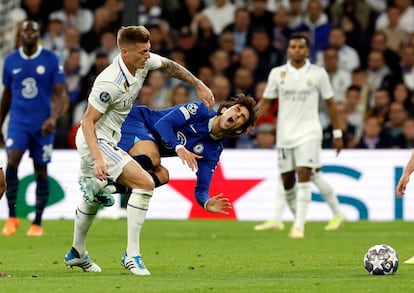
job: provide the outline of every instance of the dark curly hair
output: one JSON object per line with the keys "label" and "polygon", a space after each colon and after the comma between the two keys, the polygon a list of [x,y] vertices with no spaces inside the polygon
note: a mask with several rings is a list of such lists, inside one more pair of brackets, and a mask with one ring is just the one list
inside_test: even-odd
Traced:
{"label": "dark curly hair", "polygon": [[246,107],[249,113],[249,119],[243,124],[241,129],[242,129],[244,133],[250,127],[254,126],[256,122],[257,118],[257,110],[256,102],[254,98],[250,96],[246,96],[246,95],[242,93],[238,93],[233,97],[229,98],[229,100],[220,104],[219,108],[217,110],[217,114],[221,116],[221,110],[224,108],[229,108],[237,104]]}

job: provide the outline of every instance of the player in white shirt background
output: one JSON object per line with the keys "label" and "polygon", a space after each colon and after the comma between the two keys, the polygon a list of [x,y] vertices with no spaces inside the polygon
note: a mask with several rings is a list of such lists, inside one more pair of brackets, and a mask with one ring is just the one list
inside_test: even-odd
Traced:
{"label": "player in white shirt background", "polygon": [[74,223],[74,234],[72,247],[65,256],[64,263],[70,267],[77,266],[88,272],[101,272],[101,268],[91,260],[86,249],[86,238],[100,205],[109,206],[114,204],[114,200],[111,194],[114,190],[109,190],[112,185],[106,186],[108,178],[132,189],[127,208],[127,246],[121,261],[122,265],[136,275],[150,275],[143,262],[140,249],[140,233],[154,189],[154,182],[152,177],[135,161],[125,152],[116,146],[121,136],[120,129],[136,98],[149,71],[158,69],[164,72],[167,76],[177,78],[194,86],[200,99],[210,108],[214,105],[214,96],[208,87],[182,66],[171,60],[150,52],[150,33],[144,26],[129,26],[121,28],[118,32],[117,41],[120,53],[108,67],[97,76],[88,99],[88,105],[77,133],[76,140],[77,149],[81,159],[80,185],[85,194],[77,208]]}
{"label": "player in white shirt background", "polygon": [[[285,65],[273,68],[269,75],[263,97],[259,104],[259,116],[267,111],[273,99],[279,99],[277,131],[277,141],[278,162],[287,201],[295,216],[293,225],[289,233],[290,238],[304,238],[304,227],[308,206],[311,199],[311,179],[312,171],[320,166],[320,155],[322,136],[322,129],[319,116],[319,98],[325,100],[328,112],[333,128],[333,145],[338,155],[343,146],[342,135],[339,125],[334,98],[334,94],[326,70],[309,62],[309,41],[304,35],[294,34],[289,39],[287,51],[288,61]],[[298,183],[296,184],[296,174]]]}

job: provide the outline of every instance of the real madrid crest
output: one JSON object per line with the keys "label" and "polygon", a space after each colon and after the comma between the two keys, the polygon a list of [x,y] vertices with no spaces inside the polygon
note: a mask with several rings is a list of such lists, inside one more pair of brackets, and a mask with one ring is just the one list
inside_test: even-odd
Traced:
{"label": "real madrid crest", "polygon": [[286,72],[284,71],[283,70],[280,74],[280,76],[282,79],[286,77]]}
{"label": "real madrid crest", "polygon": [[312,80],[310,79],[307,80],[307,85],[310,86],[312,86]]}

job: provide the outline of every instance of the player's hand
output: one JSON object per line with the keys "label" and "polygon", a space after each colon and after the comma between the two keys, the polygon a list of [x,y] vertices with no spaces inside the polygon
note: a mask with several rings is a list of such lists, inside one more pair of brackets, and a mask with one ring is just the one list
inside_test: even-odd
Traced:
{"label": "player's hand", "polygon": [[215,99],[213,94],[211,90],[202,82],[200,82],[196,87],[197,93],[202,102],[211,110],[215,102]]}
{"label": "player's hand", "polygon": [[103,181],[105,181],[110,174],[108,172],[108,165],[106,161],[104,160],[96,160],[94,166],[94,173],[97,178]]}
{"label": "player's hand", "polygon": [[43,124],[41,129],[42,133],[42,135],[46,136],[49,135],[55,130],[56,126],[56,119],[49,117]]}
{"label": "player's hand", "polygon": [[201,159],[203,157],[202,156],[195,154],[182,147],[183,148],[181,148],[177,150],[177,154],[181,160],[183,164],[187,164],[188,166],[193,172],[198,170],[198,168],[197,159]]}
{"label": "player's hand", "polygon": [[220,194],[212,197],[207,201],[206,208],[207,211],[220,214],[227,215],[230,213],[225,210],[228,210],[232,208],[232,207],[231,203],[228,198],[222,198],[223,194],[222,193]]}
{"label": "player's hand", "polygon": [[341,151],[343,147],[343,141],[342,137],[338,138],[334,138],[333,141],[332,145],[333,147],[336,151],[336,155],[340,155],[339,154]]}
{"label": "player's hand", "polygon": [[403,174],[400,179],[396,188],[396,192],[397,198],[402,198],[405,192],[407,184],[408,184],[410,175],[408,174],[403,173]]}

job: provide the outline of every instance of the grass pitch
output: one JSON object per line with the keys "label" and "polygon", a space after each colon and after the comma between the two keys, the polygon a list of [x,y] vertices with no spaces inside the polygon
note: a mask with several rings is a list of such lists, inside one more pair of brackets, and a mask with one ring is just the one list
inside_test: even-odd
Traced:
{"label": "grass pitch", "polygon": [[[322,229],[326,223],[309,221],[306,226],[305,240],[293,240],[287,237],[290,222],[284,231],[253,231],[254,222],[197,220],[183,221],[147,220],[142,231],[142,251],[145,264],[153,275],[146,277],[135,276],[121,267],[120,260],[126,246],[126,220],[103,220],[97,219],[91,229],[88,241],[89,255],[102,267],[103,273],[85,273],[80,269],[69,270],[63,265],[63,257],[72,244],[73,221],[44,221],[45,236],[31,239],[25,235],[30,223],[23,220],[15,236],[9,237],[0,236],[0,271],[7,272],[11,277],[0,278],[0,292],[7,292],[156,292],[259,292],[412,292],[414,288],[414,265],[407,265],[402,262],[413,255],[414,222],[348,222],[338,231],[327,232]],[[370,246],[381,243],[390,244],[397,252],[401,263],[396,274],[389,276],[370,276],[363,267],[363,256]]]}

